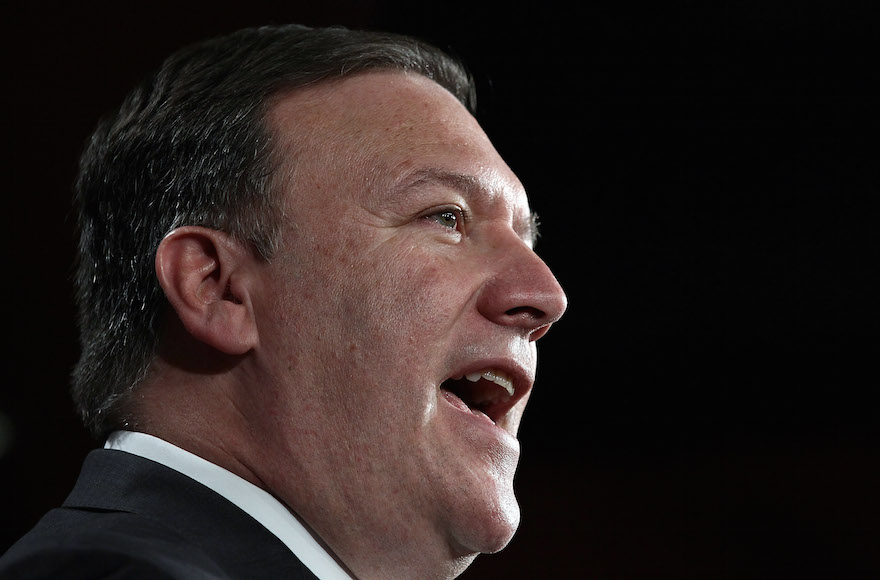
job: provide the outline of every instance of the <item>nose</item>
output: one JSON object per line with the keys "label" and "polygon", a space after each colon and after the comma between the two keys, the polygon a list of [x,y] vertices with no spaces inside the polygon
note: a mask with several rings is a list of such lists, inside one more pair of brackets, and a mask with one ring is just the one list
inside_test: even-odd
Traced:
{"label": "nose", "polygon": [[547,265],[529,246],[517,238],[516,242],[494,252],[490,263],[493,274],[481,290],[476,306],[484,317],[499,325],[520,328],[528,335],[530,341],[536,340],[544,335],[552,324],[560,319],[567,307],[567,299],[563,290]]}

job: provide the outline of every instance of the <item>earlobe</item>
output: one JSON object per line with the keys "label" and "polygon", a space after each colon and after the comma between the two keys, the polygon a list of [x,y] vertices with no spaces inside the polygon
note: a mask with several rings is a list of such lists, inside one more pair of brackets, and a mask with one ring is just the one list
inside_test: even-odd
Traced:
{"label": "earlobe", "polygon": [[224,232],[197,226],[186,226],[171,231],[160,243],[156,257],[156,275],[170,304],[189,334],[194,338],[226,354],[235,355],[245,354],[258,344],[258,335],[251,299],[255,274],[254,267],[257,259],[247,247]]}

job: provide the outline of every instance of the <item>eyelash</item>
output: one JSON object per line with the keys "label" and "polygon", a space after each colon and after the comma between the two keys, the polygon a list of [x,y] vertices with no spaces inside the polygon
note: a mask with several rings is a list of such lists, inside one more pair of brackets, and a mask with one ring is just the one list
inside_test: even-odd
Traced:
{"label": "eyelash", "polygon": [[[424,219],[434,221],[442,227],[452,230],[461,231],[461,227],[469,221],[469,215],[464,209],[457,207],[449,207],[434,211],[424,216]],[[455,226],[449,226],[442,223],[437,218],[447,215],[455,217]]]}

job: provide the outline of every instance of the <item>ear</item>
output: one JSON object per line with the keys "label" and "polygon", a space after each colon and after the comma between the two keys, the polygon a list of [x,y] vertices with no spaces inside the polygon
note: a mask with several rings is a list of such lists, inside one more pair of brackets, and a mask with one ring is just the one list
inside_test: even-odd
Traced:
{"label": "ear", "polygon": [[258,335],[252,300],[258,259],[247,246],[225,233],[204,227],[186,226],[174,230],[165,236],[158,248],[155,263],[158,280],[169,302],[188,332],[196,339],[226,354],[237,355],[246,353],[258,344]]}

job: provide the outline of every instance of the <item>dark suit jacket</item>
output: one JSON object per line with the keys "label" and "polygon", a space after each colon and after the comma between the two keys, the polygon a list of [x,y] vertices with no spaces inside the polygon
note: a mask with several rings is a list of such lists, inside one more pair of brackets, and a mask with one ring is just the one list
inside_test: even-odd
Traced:
{"label": "dark suit jacket", "polygon": [[125,452],[100,449],[88,454],[77,483],[62,507],[51,511],[0,559],[0,580],[19,580],[44,578],[61,579],[153,580],[184,579],[228,580],[239,579],[316,579],[284,544],[249,515],[221,496],[190,478],[157,463]]}

